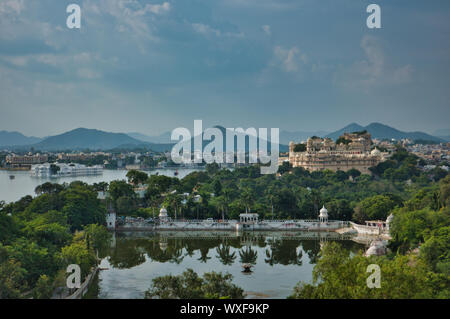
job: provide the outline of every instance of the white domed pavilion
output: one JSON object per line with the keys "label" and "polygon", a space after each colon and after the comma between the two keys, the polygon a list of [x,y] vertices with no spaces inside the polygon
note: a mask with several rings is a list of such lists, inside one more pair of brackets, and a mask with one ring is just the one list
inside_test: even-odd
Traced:
{"label": "white domed pavilion", "polygon": [[168,220],[168,216],[167,211],[165,207],[162,207],[159,214],[159,218],[161,222],[167,222]]}
{"label": "white domed pavilion", "polygon": [[376,148],[372,150],[371,153],[372,156],[380,156],[381,154],[381,152]]}
{"label": "white domed pavilion", "polygon": [[324,205],[320,211],[319,218],[319,219],[321,223],[328,222],[328,212]]}

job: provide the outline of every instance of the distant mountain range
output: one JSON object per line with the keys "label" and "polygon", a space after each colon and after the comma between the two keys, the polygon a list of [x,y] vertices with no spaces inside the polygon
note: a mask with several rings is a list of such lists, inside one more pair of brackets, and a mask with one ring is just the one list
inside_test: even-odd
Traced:
{"label": "distant mountain range", "polygon": [[442,138],[430,135],[426,133],[420,132],[404,132],[383,124],[379,123],[372,123],[366,126],[362,126],[356,123],[352,123],[345,127],[325,136],[336,140],[341,135],[346,132],[353,132],[367,130],[372,136],[372,138],[383,139],[394,139],[398,140],[403,139],[409,139],[413,141],[418,140],[422,140],[438,142],[443,142],[448,141]]}
{"label": "distant mountain range", "polygon": [[[248,137],[244,136],[246,134],[242,133],[236,133],[236,135],[234,143],[234,151],[242,151],[249,152],[250,146],[249,147]],[[218,129],[222,132],[223,140],[222,139],[223,148],[226,149],[227,136],[227,132],[231,133],[229,134],[234,134],[234,132],[229,132],[229,130],[228,129],[223,127],[224,126],[215,126],[213,127]],[[245,137],[245,147],[243,148],[238,148],[237,138]],[[279,151],[282,152],[287,152],[289,149],[288,145],[285,145],[280,143],[279,146]],[[269,143],[267,143],[267,151],[271,151],[270,133],[270,129],[268,129],[268,135]],[[203,148],[210,143],[211,143],[211,140],[205,140],[204,138],[202,146]],[[193,151],[194,145],[194,136],[191,140],[191,145]],[[258,138],[257,140],[257,146],[259,149],[259,144],[260,140]],[[258,130],[257,133],[258,135]]]}
{"label": "distant mountain range", "polygon": [[323,131],[298,131],[294,132],[284,131],[280,131],[280,143],[283,144],[288,145],[292,141],[297,142],[306,141],[309,137],[316,136],[321,137],[325,136],[330,133],[329,132]]}
{"label": "distant mountain range", "polygon": [[[298,131],[294,132],[286,131],[281,130],[280,133],[279,140],[280,144],[288,145],[290,141],[300,141],[305,140],[311,136],[324,136],[330,133],[329,132],[323,131]],[[171,140],[171,132],[166,132],[157,136],[150,136],[138,133],[128,133],[129,136],[142,141],[153,143],[174,143]],[[224,127],[220,126],[214,126],[217,128],[222,128],[224,134],[225,130]]]}
{"label": "distant mountain range", "polygon": [[[6,148],[16,150],[29,150],[33,147],[35,150],[46,151],[83,150],[102,150],[123,149],[144,148],[158,152],[169,151],[176,142],[170,140],[171,133],[167,132],[157,136],[149,136],[138,133],[116,133],[106,132],[94,129],[80,128],[61,134],[44,138],[33,137],[29,137],[17,132],[0,131],[0,148]],[[372,123],[366,126],[362,126],[356,123],[353,123],[333,133],[328,133],[324,131],[309,132],[301,131],[294,132],[280,131],[280,143],[279,147],[281,152],[287,152],[289,141],[300,142],[311,136],[329,137],[335,140],[345,132],[351,132],[367,130],[371,134],[373,138],[382,139],[400,139],[407,138],[413,140],[422,140],[439,142],[450,141],[450,138],[439,137],[420,132],[403,132],[396,129],[380,123]],[[226,128],[219,126],[215,126],[221,130],[224,137],[223,142],[224,148],[226,145]],[[207,145],[211,141],[204,141],[203,146]],[[244,149],[248,152],[248,144]],[[442,130],[443,135],[448,131]]]}
{"label": "distant mountain range", "polygon": [[447,141],[450,141],[450,129],[439,129],[441,130],[436,130],[433,135],[443,139]]}
{"label": "distant mountain range", "polygon": [[34,144],[39,142],[43,139],[36,137],[29,137],[22,134],[23,133],[16,132],[0,131],[0,145],[5,146],[12,146],[25,145]]}
{"label": "distant mountain range", "polygon": [[135,132],[133,133],[127,133],[127,135],[135,139],[146,142],[153,143],[158,143],[169,144],[174,142],[172,141],[171,140],[171,132],[166,132],[160,135],[156,136],[150,136]]}
{"label": "distant mountain range", "polygon": [[[170,150],[173,146],[170,144],[158,144],[145,142],[131,137],[123,133],[116,133],[106,132],[93,129],[79,128],[74,130],[58,135],[48,137],[37,143],[15,145],[13,149],[21,150],[33,148],[36,150],[45,151],[81,150],[110,150],[119,148],[124,149],[138,148],[139,147],[150,149],[156,151],[163,151]],[[8,146],[12,144],[7,144],[4,146]]]}

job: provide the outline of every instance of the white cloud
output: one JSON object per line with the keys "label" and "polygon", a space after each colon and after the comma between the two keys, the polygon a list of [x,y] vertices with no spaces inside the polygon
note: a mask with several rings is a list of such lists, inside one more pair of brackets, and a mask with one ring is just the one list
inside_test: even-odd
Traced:
{"label": "white cloud", "polygon": [[194,31],[198,33],[206,36],[213,35],[217,37],[225,37],[244,38],[246,35],[242,32],[238,33],[228,32],[223,32],[218,29],[213,28],[210,26],[205,24],[199,23],[192,23],[192,27]]}
{"label": "white cloud", "polygon": [[151,24],[153,20],[149,20],[147,16],[150,15],[160,15],[169,12],[171,9],[171,4],[168,2],[164,2],[160,4],[150,4],[142,5],[138,0],[98,0],[94,1],[90,0],[86,0],[84,5],[87,18],[90,23],[98,25],[98,23],[95,16],[99,16],[105,14],[112,16],[116,21],[116,29],[120,32],[131,32],[135,37],[144,38],[151,40],[158,40],[156,36],[153,35],[155,26]]}
{"label": "white cloud", "polygon": [[264,25],[263,24],[262,29],[265,33],[266,35],[271,36],[271,26],[269,25]]}
{"label": "white cloud", "polygon": [[150,12],[156,14],[161,14],[170,11],[171,7],[170,3],[166,2],[165,2],[161,4],[154,4],[156,5],[151,4],[147,4],[144,9],[143,11],[146,12]]}
{"label": "white cloud", "polygon": [[25,0],[4,0],[0,2],[0,14],[7,13],[11,13],[20,14],[23,9],[25,8],[24,1]]}
{"label": "white cloud", "polygon": [[94,70],[87,68],[82,68],[77,71],[78,76],[85,79],[97,79],[101,77],[100,73],[99,73]]}
{"label": "white cloud", "polygon": [[2,59],[11,64],[17,67],[23,67],[27,65],[28,63],[28,58],[25,56],[9,56],[5,57],[2,57]]}
{"label": "white cloud", "polygon": [[216,36],[220,36],[221,34],[220,30],[214,29],[207,25],[199,23],[193,23],[192,26],[195,32],[206,35],[211,34],[215,34]]}
{"label": "white cloud", "polygon": [[385,85],[396,85],[409,82],[412,78],[413,68],[409,65],[395,67],[386,63],[386,58],[379,39],[373,36],[365,35],[361,41],[361,48],[364,53],[365,59],[355,62],[349,67],[341,67],[335,75],[334,81],[336,85],[347,87],[361,88],[366,91],[373,87]]}
{"label": "white cloud", "polygon": [[289,49],[286,49],[280,46],[276,46],[274,49],[274,53],[276,60],[275,64],[280,64],[282,69],[287,72],[298,72],[303,64],[306,64],[307,60],[307,56],[304,54],[295,46]]}

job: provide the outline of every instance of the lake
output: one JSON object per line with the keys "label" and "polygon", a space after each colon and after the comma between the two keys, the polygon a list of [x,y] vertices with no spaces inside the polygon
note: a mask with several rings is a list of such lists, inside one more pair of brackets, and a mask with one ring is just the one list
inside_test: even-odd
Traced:
{"label": "lake", "polygon": [[[109,182],[115,180],[119,180],[126,179],[127,170],[104,170],[102,175],[92,176],[63,177],[59,178],[39,178],[31,177],[29,171],[10,171],[0,170],[0,201],[2,200],[7,203],[19,200],[22,196],[30,195],[35,196],[34,190],[37,186],[46,182],[59,183],[70,183],[77,180],[90,184],[102,182]],[[147,174],[159,174],[174,177],[175,169],[154,169],[156,170],[146,171]],[[180,168],[178,177],[181,178],[198,169],[192,169]],[[15,179],[10,180],[9,175],[14,175]]]}
{"label": "lake", "polygon": [[[291,294],[296,283],[300,281],[312,282],[312,271],[323,243],[339,236],[335,233],[320,233],[321,240],[310,240],[307,233],[284,232],[254,232],[248,233],[222,232],[161,232],[150,233],[116,233],[110,247],[101,254],[103,258],[100,267],[107,270],[101,270],[90,291],[90,297],[105,299],[128,299],[143,298],[146,290],[150,288],[153,278],[169,274],[178,275],[189,268],[200,274],[213,271],[233,274],[233,283],[243,288],[249,298],[285,298]],[[355,253],[365,246],[349,240],[337,240],[341,245]],[[242,263],[249,262],[250,252],[256,253],[256,258],[252,261],[254,265],[250,274],[242,272]]]}

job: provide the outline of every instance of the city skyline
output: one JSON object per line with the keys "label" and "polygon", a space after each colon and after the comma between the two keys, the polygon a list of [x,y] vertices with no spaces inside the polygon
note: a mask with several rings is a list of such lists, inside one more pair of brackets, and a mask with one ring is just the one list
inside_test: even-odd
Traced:
{"label": "city skyline", "polygon": [[[365,26],[368,2],[334,1],[318,4],[313,1],[251,1],[140,1],[130,0],[108,1],[44,1],[28,3],[22,0],[0,0],[0,88],[0,130],[18,131],[26,135],[44,137],[58,134],[80,127],[93,128],[110,132],[139,133],[155,136],[178,127],[191,127],[194,119],[202,119],[208,126],[221,125],[225,127],[277,127],[286,131],[334,131],[354,122],[364,126],[373,122],[379,122],[404,131],[423,131],[434,135],[437,129],[448,129],[450,93],[447,88],[450,77],[450,44],[448,40],[450,4],[444,1],[429,3],[418,1],[401,2],[377,1],[382,10],[382,29],[370,30]],[[82,10],[82,27],[78,31],[66,28],[66,6],[73,2],[78,3]]]}

